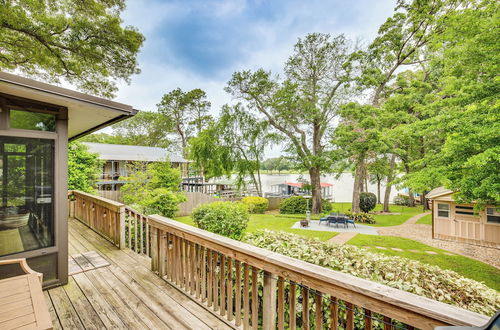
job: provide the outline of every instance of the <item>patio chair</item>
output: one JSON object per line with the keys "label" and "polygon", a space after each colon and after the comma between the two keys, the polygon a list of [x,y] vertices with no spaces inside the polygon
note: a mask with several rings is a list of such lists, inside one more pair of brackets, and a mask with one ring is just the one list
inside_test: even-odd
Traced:
{"label": "patio chair", "polygon": [[326,222],[328,226],[329,222],[329,220],[328,220],[330,216],[328,216],[326,217],[320,218],[319,221],[319,225],[321,225],[321,222]]}
{"label": "patio chair", "polygon": [[355,227],[353,228],[356,228],[354,219],[346,218],[347,220],[347,224],[351,224]]}

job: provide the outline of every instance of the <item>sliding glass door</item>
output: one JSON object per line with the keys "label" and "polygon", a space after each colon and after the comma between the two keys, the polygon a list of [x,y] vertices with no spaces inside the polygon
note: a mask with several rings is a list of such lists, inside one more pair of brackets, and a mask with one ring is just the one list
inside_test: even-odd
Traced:
{"label": "sliding glass door", "polygon": [[54,246],[55,241],[54,216],[54,140],[44,139],[0,136],[0,245],[0,256],[39,249]]}

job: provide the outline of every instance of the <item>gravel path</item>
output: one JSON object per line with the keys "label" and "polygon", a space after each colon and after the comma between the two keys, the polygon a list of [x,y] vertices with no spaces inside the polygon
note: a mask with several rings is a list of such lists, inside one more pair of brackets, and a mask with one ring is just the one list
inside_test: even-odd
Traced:
{"label": "gravel path", "polygon": [[471,258],[484,262],[500,269],[500,249],[479,246],[463,243],[433,239],[432,238],[432,229],[431,225],[421,224],[416,224],[416,221],[429,213],[424,213],[415,216],[406,221],[404,224],[398,226],[378,228],[378,233],[381,235],[402,237],[414,240],[433,247],[449,251]]}

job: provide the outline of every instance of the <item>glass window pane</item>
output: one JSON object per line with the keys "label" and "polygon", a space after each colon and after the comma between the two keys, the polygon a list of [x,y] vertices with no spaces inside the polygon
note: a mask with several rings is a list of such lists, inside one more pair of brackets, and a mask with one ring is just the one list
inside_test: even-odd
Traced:
{"label": "glass window pane", "polygon": [[54,144],[53,140],[36,139],[0,136],[0,255],[4,255],[46,247],[54,245],[53,185],[54,179]]}
{"label": "glass window pane", "polygon": [[490,223],[500,223],[500,208],[488,208],[486,209],[487,217],[487,222]]}
{"label": "glass window pane", "polygon": [[51,114],[40,113],[24,111],[16,110],[10,110],[10,127],[20,129],[55,132],[56,124],[56,119],[55,115]]}
{"label": "glass window pane", "polygon": [[438,204],[438,210],[449,210],[449,204]]}

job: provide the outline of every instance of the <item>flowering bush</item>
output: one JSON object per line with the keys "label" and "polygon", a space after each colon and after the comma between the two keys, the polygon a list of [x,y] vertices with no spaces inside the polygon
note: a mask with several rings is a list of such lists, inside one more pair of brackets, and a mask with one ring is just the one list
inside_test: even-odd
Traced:
{"label": "flowering bush", "polygon": [[263,197],[251,196],[247,196],[249,197],[245,197],[240,201],[244,204],[247,205],[250,213],[263,213],[268,209],[269,203],[268,199],[267,199]]}
{"label": "flowering bush", "polygon": [[248,207],[242,203],[226,202],[215,202],[208,204],[204,204],[193,210],[192,216],[195,223],[199,228],[235,239],[241,239],[249,221],[249,216]]}
{"label": "flowering bush", "polygon": [[354,219],[355,222],[365,223],[372,224],[376,223],[376,222],[373,215],[366,213],[362,212],[358,212],[346,211],[345,213],[349,218]]}
{"label": "flowering bush", "polygon": [[428,265],[417,261],[395,256],[388,256],[369,252],[365,249],[347,245],[335,245],[314,239],[309,239],[289,233],[264,231],[245,236],[245,241],[250,244],[305,261],[380,283],[396,288],[486,315],[493,315],[500,307],[500,293],[479,282],[464,277],[451,270],[444,270],[436,266]]}

